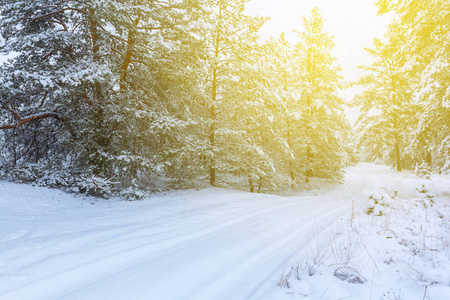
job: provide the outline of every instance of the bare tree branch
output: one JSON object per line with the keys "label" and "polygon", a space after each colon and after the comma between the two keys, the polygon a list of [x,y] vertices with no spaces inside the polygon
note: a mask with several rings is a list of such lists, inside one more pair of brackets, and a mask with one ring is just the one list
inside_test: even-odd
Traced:
{"label": "bare tree branch", "polygon": [[58,113],[52,112],[45,112],[31,115],[21,118],[16,111],[12,110],[10,110],[18,120],[18,122],[14,124],[12,124],[0,125],[0,130],[7,129],[12,129],[20,127],[26,124],[34,121],[43,119],[48,118],[54,118],[58,120],[58,121],[62,121],[62,119]]}

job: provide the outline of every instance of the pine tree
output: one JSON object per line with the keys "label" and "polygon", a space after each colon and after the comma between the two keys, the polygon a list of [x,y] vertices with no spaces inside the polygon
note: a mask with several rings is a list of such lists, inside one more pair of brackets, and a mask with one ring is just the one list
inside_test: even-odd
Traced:
{"label": "pine tree", "polygon": [[245,129],[239,130],[241,124],[246,121],[239,114],[243,104],[234,89],[237,76],[236,71],[244,67],[245,69],[247,55],[251,55],[251,49],[257,45],[257,31],[262,26],[264,19],[251,17],[244,14],[245,5],[249,0],[230,1],[226,0],[212,0],[208,2],[212,15],[210,29],[210,70],[211,74],[210,85],[211,90],[209,122],[209,138],[210,150],[208,154],[210,159],[209,170],[210,185],[216,185],[216,171],[220,171],[238,174],[240,170],[239,147],[245,138]]}
{"label": "pine tree", "polygon": [[186,117],[186,104],[184,100],[201,97],[203,92],[199,88],[190,90],[191,85],[199,85],[203,44],[197,33],[201,30],[199,17],[204,10],[194,0],[176,3],[129,1],[110,1],[106,4],[100,1],[2,1],[2,35],[6,39],[1,53],[20,53],[1,69],[3,81],[2,98],[2,113],[7,123],[1,128],[10,130],[7,135],[14,165],[20,160],[26,164],[32,159],[48,166],[103,178],[115,177],[122,184],[129,184],[138,175],[145,178],[154,173],[167,171],[161,164],[170,165],[170,152],[188,139],[182,129],[192,125],[193,120]]}
{"label": "pine tree", "polygon": [[[89,32],[78,29],[88,19],[76,3],[57,1],[2,1],[1,35],[5,38],[5,44],[1,49],[2,53],[18,53],[15,57],[1,67],[2,88],[1,103],[3,118],[8,123],[0,128],[9,130],[7,137],[13,143],[7,143],[15,154],[13,165],[17,165],[18,161],[30,161],[33,155],[36,163],[45,158],[48,164],[57,164],[56,159],[64,160],[68,155],[75,158],[79,136],[72,115],[78,115],[82,120],[85,112],[80,110],[78,103],[87,89],[94,88],[95,84],[109,78],[110,74],[107,70],[103,69],[94,61],[91,49]],[[71,150],[67,144],[76,145]]]}
{"label": "pine tree", "polygon": [[443,167],[446,155],[438,151],[450,134],[450,112],[448,108],[449,82],[450,45],[449,28],[449,1],[381,1],[377,3],[380,15],[389,11],[395,11],[399,17],[397,36],[402,39],[402,43],[396,51],[396,55],[406,60],[404,68],[414,92],[412,96],[412,107],[414,115],[414,120],[408,130],[407,150],[414,163],[419,164],[423,161],[427,161],[430,166],[432,165],[432,155],[436,156],[437,165]]}
{"label": "pine tree", "polygon": [[390,162],[395,165],[398,171],[402,171],[402,149],[404,149],[406,129],[411,118],[410,112],[411,104],[411,89],[407,75],[403,69],[406,62],[405,58],[399,54],[398,50],[403,41],[402,37],[398,34],[399,30],[399,25],[395,23],[389,26],[389,30],[386,36],[387,42],[384,43],[376,38],[374,41],[374,49],[366,49],[374,58],[373,64],[362,68],[366,70],[367,74],[360,79],[359,84],[363,85],[365,89],[363,93],[355,98],[357,105],[360,105],[362,113],[359,120],[360,134],[360,143],[372,147],[372,153],[380,158]]}
{"label": "pine tree", "polygon": [[297,160],[297,168],[302,169],[307,181],[309,177],[313,176],[338,178],[342,176],[341,170],[348,160],[346,148],[343,142],[349,131],[349,126],[343,114],[343,101],[337,94],[338,89],[342,86],[342,78],[339,73],[340,69],[335,63],[336,59],[330,54],[334,44],[328,33],[323,32],[324,22],[317,7],[312,10],[309,17],[304,19],[304,32],[298,32],[301,40],[297,47],[302,56],[299,61],[299,67],[302,75],[300,79],[302,92],[299,107],[300,118],[296,126],[302,130],[297,136],[295,156]]}
{"label": "pine tree", "polygon": [[274,132],[274,143],[282,157],[278,158],[280,171],[289,175],[291,186],[295,186],[296,179],[299,173],[296,166],[296,159],[294,151],[296,144],[301,143],[299,131],[299,127],[295,125],[300,116],[299,100],[301,96],[301,81],[298,80],[301,76],[301,69],[297,67],[299,58],[298,54],[286,38],[284,33],[277,39],[270,39],[264,46],[265,50],[264,55],[266,62],[263,64],[268,66],[264,69],[267,93],[266,97],[269,103],[274,121],[271,122]]}
{"label": "pine tree", "polygon": [[[155,175],[183,181],[196,175],[201,164],[201,156],[197,155],[204,146],[198,144],[198,135],[197,124],[201,122],[201,116],[197,113],[205,106],[205,96],[201,88],[206,52],[202,22],[208,15],[198,2],[190,0],[170,4],[162,2],[155,3],[139,2],[133,6],[116,6],[121,9],[112,15],[120,15],[123,19],[114,18],[115,32],[113,50],[117,54],[115,59],[120,67],[120,78],[116,84],[115,104],[111,112],[114,116],[116,124],[116,132],[120,129],[117,141],[117,148],[121,150],[115,154],[120,161],[121,168],[127,168],[131,179],[141,174],[140,179]],[[152,183],[144,180],[143,185]],[[118,111],[122,114],[113,113]]]}

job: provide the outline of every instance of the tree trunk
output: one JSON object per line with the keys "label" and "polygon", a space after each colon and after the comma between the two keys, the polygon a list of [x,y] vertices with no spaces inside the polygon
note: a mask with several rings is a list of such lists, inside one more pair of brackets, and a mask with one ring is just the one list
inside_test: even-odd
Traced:
{"label": "tree trunk", "polygon": [[253,193],[254,193],[254,190],[253,179],[250,175],[249,177],[249,184],[250,192]]}
{"label": "tree trunk", "polygon": [[[214,150],[215,144],[215,111],[214,104],[212,104],[211,107],[210,118],[211,116],[210,133],[210,143],[212,151]],[[210,185],[215,186],[216,177],[215,160],[214,153],[211,154],[210,171]],[[215,90],[214,85],[215,87],[215,79],[213,81],[213,100],[215,100],[215,95],[216,97],[214,90]],[[216,74],[215,69],[213,78],[215,78]]]}
{"label": "tree trunk", "polygon": [[[99,49],[98,38],[99,40],[98,33],[98,26],[97,21],[94,20],[94,17],[95,11],[91,8],[88,9],[90,15],[89,18],[89,28],[91,37],[92,49],[94,63],[99,61],[99,54],[98,54],[100,47]],[[101,100],[102,96],[100,84],[97,80],[94,84],[95,88],[96,96],[97,100]]]}
{"label": "tree trunk", "polygon": [[311,149],[310,145],[308,145],[307,148],[306,152],[307,162],[307,168],[305,174],[306,178],[306,182],[309,182],[309,178],[312,177],[313,177],[313,171],[311,166],[312,164],[313,155]]}
{"label": "tree trunk", "polygon": [[[292,182],[292,184],[290,185],[294,186],[295,180],[295,178],[293,166],[293,159],[291,155],[289,158],[289,165],[290,175]],[[287,135],[287,143],[290,150],[292,151],[291,140],[289,128],[290,127],[289,123],[290,124],[288,117],[287,117],[286,121],[288,130]]]}
{"label": "tree trunk", "polygon": [[398,134],[396,134],[395,148],[396,164],[397,171],[400,172],[402,171],[402,168],[400,156],[400,148]]}
{"label": "tree trunk", "polygon": [[[215,121],[216,117],[215,110],[215,104],[217,100],[217,61],[219,57],[220,28],[221,22],[222,12],[223,0],[220,0],[216,35],[215,40],[215,55],[214,53],[215,60],[215,64],[213,68],[212,93],[212,101],[210,113],[210,143],[212,151],[214,151],[215,143]],[[210,184],[215,186],[216,178],[216,164],[214,154],[211,154],[210,171]]]}
{"label": "tree trunk", "polygon": [[[311,148],[311,139],[310,126],[308,120],[311,120],[312,116],[311,100],[310,95],[307,95],[307,107],[308,115],[306,119],[306,129],[305,127],[306,134],[306,139],[308,143],[306,151],[306,169],[305,174],[306,178],[305,181],[309,183],[309,178],[313,176],[312,162],[313,156]],[[312,85],[314,77],[313,79],[311,76],[313,61],[313,56],[310,49],[308,47],[307,56],[307,64],[308,82]]]}
{"label": "tree trunk", "polygon": [[16,130],[14,127],[13,132],[13,156],[14,160],[13,163],[13,167],[16,167],[17,161],[17,156],[16,139]]}
{"label": "tree trunk", "polygon": [[33,143],[35,147],[35,163],[37,164],[39,161],[40,156],[39,151],[39,145],[37,139],[37,131],[39,124],[38,122],[34,130],[33,137]]}
{"label": "tree trunk", "polygon": [[[95,104],[93,107],[94,126],[92,139],[95,144],[93,148],[89,150],[92,151],[91,161],[90,163],[94,166],[93,171],[95,175],[99,175],[101,176],[107,173],[107,167],[104,158],[100,156],[99,152],[100,148],[104,152],[108,152],[108,149],[111,143],[111,135],[106,132],[104,122],[105,118],[104,111],[104,99],[101,84],[97,79],[94,83],[94,92]],[[97,64],[100,60],[99,52],[100,48],[99,43],[98,24],[95,18],[95,10],[91,8],[88,9],[89,15],[89,27],[92,46],[92,50],[93,62]]]}
{"label": "tree trunk", "polygon": [[394,106],[393,123],[394,134],[395,142],[395,149],[396,167],[398,172],[402,171],[401,159],[400,150],[400,143],[398,120],[398,113],[396,95],[396,88],[395,81],[392,81],[393,93],[392,97],[392,101]]}
{"label": "tree trunk", "polygon": [[[295,178],[293,166],[293,160],[292,156],[293,154],[291,137],[290,132],[290,127],[289,116],[286,116],[287,134],[287,143],[289,148],[292,153],[292,154],[289,158],[289,162],[290,176],[292,181],[291,186],[294,187],[295,185]],[[287,95],[287,77],[286,70],[284,70],[284,89]]]}
{"label": "tree trunk", "polygon": [[[136,30],[133,28],[128,32],[127,43],[127,47],[124,60],[121,67],[120,89],[121,93],[125,90],[126,86],[126,81],[128,68],[131,62],[133,54],[133,50],[135,41]],[[140,19],[138,16],[134,22],[133,23],[136,27],[139,23]]]}

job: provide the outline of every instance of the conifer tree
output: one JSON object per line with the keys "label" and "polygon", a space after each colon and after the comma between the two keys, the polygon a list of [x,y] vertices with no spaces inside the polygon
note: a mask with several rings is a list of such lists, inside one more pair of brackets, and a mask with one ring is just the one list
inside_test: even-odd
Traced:
{"label": "conifer tree", "polygon": [[[88,29],[92,24],[89,12],[86,7],[80,7],[79,2],[53,1],[2,1],[1,35],[5,38],[5,44],[1,49],[3,54],[17,53],[17,55],[1,67],[2,89],[1,102],[3,117],[7,122],[1,129],[12,128],[7,134],[7,139],[15,142],[9,143],[15,156],[13,165],[17,164],[19,158],[25,162],[31,159],[33,152],[36,163],[45,158],[48,164],[58,164],[56,160],[78,156],[73,151],[78,149],[80,137],[76,123],[83,120],[86,114],[79,103],[94,98],[87,94],[95,90],[101,82],[108,79],[111,75],[108,69],[102,68],[94,57],[94,49],[98,47],[91,41],[93,30]],[[29,151],[31,146],[29,135],[33,136],[32,142],[34,151]],[[77,116],[78,120],[72,117],[72,114]],[[72,148],[67,145],[72,144]]]}
{"label": "conifer tree", "polygon": [[[370,79],[370,75],[366,78],[372,81],[371,85],[374,97],[377,82],[382,83],[384,78],[390,80],[391,103],[387,105],[388,109],[381,109],[381,114],[369,115],[375,108],[379,109],[381,96],[371,102],[367,100],[363,106],[366,117],[361,118],[362,136],[367,141],[366,145],[372,147],[374,156],[381,158],[377,153],[384,153],[383,161],[392,161],[392,157],[397,157],[397,169],[403,165],[411,168],[426,161],[431,168],[433,160],[432,156],[436,157],[436,163],[441,168],[446,164],[447,158],[445,145],[450,131],[450,112],[447,104],[449,64],[449,26],[447,21],[449,16],[449,4],[445,1],[381,1],[377,3],[380,15],[389,11],[397,13],[399,18],[390,25],[385,42],[376,41],[379,51],[373,51],[379,62],[383,56],[384,65],[378,63],[378,69],[379,77]],[[380,135],[391,137],[388,141],[393,146],[387,146],[385,142],[375,137]],[[400,157],[399,152],[403,152],[402,163],[398,161]],[[365,97],[370,98],[368,88]],[[397,129],[388,129],[394,125]],[[360,103],[365,101],[359,98]]]}
{"label": "conifer tree", "polygon": [[[389,30],[386,36],[387,42],[383,42],[378,39],[374,39],[374,49],[366,49],[374,58],[373,65],[364,67],[368,75],[363,76],[359,82],[365,87],[364,92],[356,98],[357,105],[360,105],[362,114],[360,118],[360,143],[372,148],[374,154],[379,156],[379,158],[389,162],[396,166],[397,171],[402,171],[402,152],[405,146],[405,139],[406,129],[411,118],[410,112],[411,104],[411,88],[407,76],[403,68],[406,62],[405,57],[399,54],[398,50],[402,43],[402,37],[398,34],[399,30],[399,26],[396,22],[389,26]],[[372,111],[375,107],[377,111]]]}
{"label": "conifer tree", "polygon": [[282,171],[289,175],[291,186],[295,186],[295,182],[298,175],[294,150],[298,143],[302,143],[297,122],[300,116],[299,100],[301,96],[301,70],[298,66],[299,55],[286,38],[284,33],[277,39],[271,38],[264,46],[265,50],[264,54],[267,66],[264,70],[266,74],[265,82],[269,83],[265,86],[268,91],[268,98],[274,119],[272,125],[276,133],[274,140],[277,144],[281,157],[279,162]]}
{"label": "conifer tree", "polygon": [[342,83],[342,78],[339,73],[340,69],[336,64],[336,59],[330,54],[334,44],[329,34],[323,31],[324,22],[317,7],[311,11],[310,17],[304,19],[305,30],[299,33],[301,41],[297,45],[297,49],[302,55],[299,61],[302,75],[299,79],[301,86],[300,115],[298,125],[302,132],[297,135],[302,138],[296,145],[295,157],[297,158],[297,168],[302,170],[306,178],[314,176],[338,178],[342,176],[341,169],[347,162],[347,151],[343,142],[348,131],[349,127],[343,113],[343,100],[336,94]]}
{"label": "conifer tree", "polygon": [[181,100],[197,98],[202,94],[200,89],[189,89],[193,85],[197,86],[201,76],[199,72],[203,46],[198,34],[201,29],[199,17],[204,10],[194,1],[184,1],[175,3],[130,1],[110,1],[106,4],[101,1],[2,1],[1,35],[5,38],[5,44],[1,49],[2,53],[20,53],[8,63],[2,66],[2,98],[3,129],[11,129],[6,133],[13,156],[13,166],[20,159],[27,164],[32,159],[44,165],[106,178],[114,177],[125,184],[138,175],[168,171],[161,164],[171,165],[170,151],[186,141],[180,131],[194,122],[185,115],[186,104]]}
{"label": "conifer tree", "polygon": [[209,0],[208,4],[212,14],[209,37],[210,41],[210,86],[211,90],[209,122],[209,136],[210,150],[208,154],[210,159],[209,170],[210,185],[216,185],[216,171],[239,173],[240,163],[238,146],[243,143],[243,139],[245,135],[245,129],[239,125],[246,121],[240,118],[239,113],[243,103],[238,97],[234,89],[235,81],[239,76],[235,72],[246,65],[247,55],[251,55],[251,49],[257,45],[257,31],[263,25],[264,19],[251,17],[244,14],[245,5],[249,0],[230,1],[226,0]]}
{"label": "conifer tree", "polygon": [[409,80],[414,83],[414,90],[413,99],[415,118],[415,124],[411,126],[408,149],[411,156],[416,157],[416,164],[426,160],[432,167],[432,152],[437,158],[437,165],[442,167],[447,159],[446,154],[438,149],[445,149],[445,141],[449,139],[450,129],[450,89],[449,85],[450,63],[450,38],[449,33],[450,3],[444,0],[428,1],[421,0],[417,1],[386,1],[382,0],[377,3],[380,15],[393,10],[399,17],[400,35],[405,36],[402,47],[398,50],[398,54],[404,57],[407,61],[405,68],[409,75]]}

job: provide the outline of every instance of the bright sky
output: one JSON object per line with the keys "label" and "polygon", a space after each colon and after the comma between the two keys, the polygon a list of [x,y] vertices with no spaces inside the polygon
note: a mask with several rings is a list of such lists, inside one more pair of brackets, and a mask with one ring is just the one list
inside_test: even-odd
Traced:
{"label": "bright sky", "polygon": [[[388,25],[392,19],[392,15],[377,16],[376,0],[253,0],[247,5],[246,12],[251,15],[267,16],[271,18],[264,26],[261,31],[262,38],[266,39],[272,35],[277,37],[283,30],[294,43],[296,35],[292,33],[292,29],[303,30],[303,18],[309,15],[313,7],[318,6],[325,23],[324,30],[334,36],[335,47],[333,53],[342,69],[345,80],[356,81],[363,72],[356,67],[360,65],[366,65],[371,63],[371,58],[365,53],[364,48],[371,47],[374,37],[382,37]],[[342,92],[342,96],[350,100],[358,89],[354,88]],[[353,122],[356,117],[350,112],[349,119]]]}

